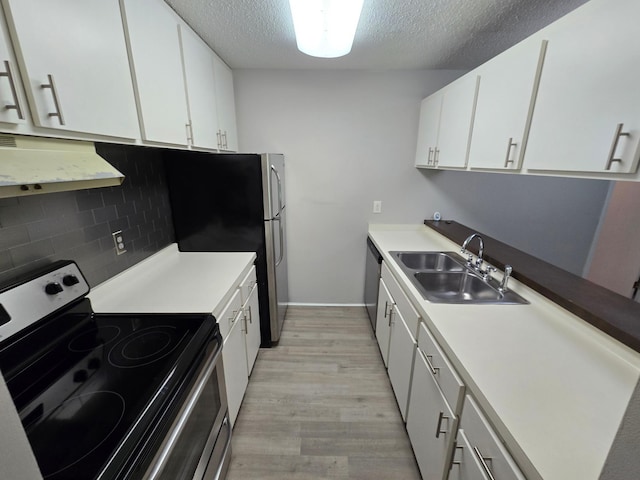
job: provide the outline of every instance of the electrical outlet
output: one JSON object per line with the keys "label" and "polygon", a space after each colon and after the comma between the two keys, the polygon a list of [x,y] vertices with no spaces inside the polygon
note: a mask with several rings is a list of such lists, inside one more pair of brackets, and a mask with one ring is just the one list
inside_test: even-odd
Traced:
{"label": "electrical outlet", "polygon": [[115,231],[117,232],[112,232],[112,235],[117,255],[121,255],[127,251],[124,242],[122,231]]}
{"label": "electrical outlet", "polygon": [[376,200],[378,201],[373,201],[373,213],[381,213],[382,209],[382,201]]}

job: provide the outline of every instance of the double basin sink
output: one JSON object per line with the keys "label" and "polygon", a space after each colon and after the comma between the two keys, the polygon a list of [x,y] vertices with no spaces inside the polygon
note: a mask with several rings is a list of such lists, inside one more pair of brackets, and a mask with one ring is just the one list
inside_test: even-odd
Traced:
{"label": "double basin sink", "polygon": [[488,275],[485,279],[467,266],[465,260],[454,252],[397,252],[391,251],[391,255],[421,293],[426,300],[436,303],[461,304],[528,304],[526,300],[511,290],[500,290],[498,282]]}

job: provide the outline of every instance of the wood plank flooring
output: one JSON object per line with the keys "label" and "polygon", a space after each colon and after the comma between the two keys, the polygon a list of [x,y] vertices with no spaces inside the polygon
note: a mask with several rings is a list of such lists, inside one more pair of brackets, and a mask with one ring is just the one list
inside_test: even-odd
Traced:
{"label": "wood plank flooring", "polygon": [[402,420],[364,307],[289,307],[279,346],[260,350],[233,432],[231,464],[227,480],[251,480],[274,479],[283,480],[342,479],[421,480]]}

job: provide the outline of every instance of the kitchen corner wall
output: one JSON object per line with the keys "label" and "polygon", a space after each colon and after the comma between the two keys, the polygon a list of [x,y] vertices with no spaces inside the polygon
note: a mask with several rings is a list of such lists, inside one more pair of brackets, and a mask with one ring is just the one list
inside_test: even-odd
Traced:
{"label": "kitchen corner wall", "polygon": [[[20,274],[42,265],[61,259],[76,261],[92,287],[113,276],[173,242],[174,233],[162,159],[154,149],[103,144],[98,144],[95,150],[126,176],[122,186],[12,198],[0,199],[0,282],[10,281]],[[116,255],[111,233],[122,229],[127,252],[119,256]]]}
{"label": "kitchen corner wall", "polygon": [[[368,223],[420,223],[437,209],[447,218],[454,219],[578,274],[582,273],[606,198],[609,182],[564,178],[449,171],[421,172],[414,167],[420,100],[464,73],[457,71],[403,71],[377,72],[325,70],[305,71],[235,70],[234,74],[240,150],[244,151],[285,153],[287,173],[288,246],[290,298],[293,303],[328,304],[361,304],[363,295],[366,232]],[[382,200],[382,214],[372,214],[373,200]]]}

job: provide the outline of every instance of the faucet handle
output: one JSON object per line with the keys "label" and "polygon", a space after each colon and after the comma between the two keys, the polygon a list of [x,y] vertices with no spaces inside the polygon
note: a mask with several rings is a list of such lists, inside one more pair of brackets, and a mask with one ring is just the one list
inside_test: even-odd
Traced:
{"label": "faucet handle", "polygon": [[504,270],[504,275],[501,282],[500,281],[499,290],[501,292],[507,291],[507,286],[508,280],[510,277],[512,273],[512,266],[508,265],[505,265]]}

